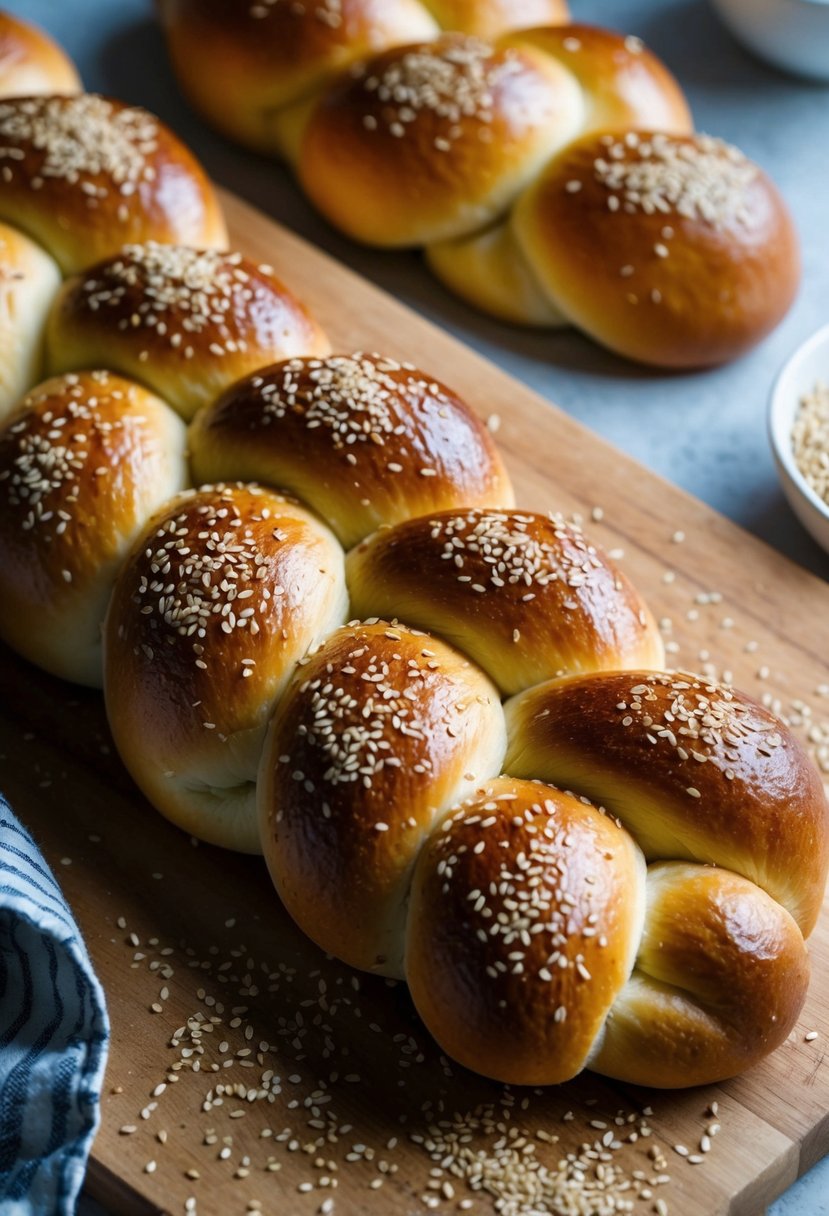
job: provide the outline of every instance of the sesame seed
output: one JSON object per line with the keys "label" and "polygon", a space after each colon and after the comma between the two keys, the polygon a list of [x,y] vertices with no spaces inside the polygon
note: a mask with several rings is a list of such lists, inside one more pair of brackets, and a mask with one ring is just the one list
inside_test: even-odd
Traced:
{"label": "sesame seed", "polygon": [[151,332],[184,358],[194,358],[193,342],[196,336],[205,335],[200,353],[203,360],[209,356],[219,360],[243,350],[256,331],[257,316],[279,290],[277,284],[238,253],[227,253],[148,241],[143,244],[125,245],[118,254],[91,270],[76,289],[76,304],[87,314],[105,313],[120,332]]}
{"label": "sesame seed", "polygon": [[381,71],[376,71],[371,63],[356,71],[355,77],[367,107],[362,124],[366,130],[385,130],[395,138],[404,139],[422,114],[427,114],[439,130],[431,139],[440,151],[448,151],[472,123],[481,139],[489,137],[497,89],[507,80],[527,74],[528,70],[514,51],[500,51],[480,39],[459,35],[450,35],[439,40],[436,44],[407,49],[387,62]]}
{"label": "sesame seed", "polygon": [[[752,220],[747,207],[748,192],[759,171],[740,151],[723,141],[705,135],[683,138],[660,134],[644,137],[630,131],[622,140],[608,137],[603,154],[594,160],[594,177],[609,191],[608,204],[615,199],[612,210],[650,214],[674,214],[707,223],[718,231],[738,224],[747,226]],[[653,249],[659,258],[668,257],[668,248],[659,242]]]}
{"label": "sesame seed", "polygon": [[[154,172],[151,159],[158,146],[158,125],[150,114],[138,108],[125,106],[94,94],[81,94],[72,97],[54,96],[18,98],[0,102],[0,163],[7,181],[25,175],[32,186],[43,181],[58,181],[63,189],[77,189],[91,208],[110,191],[129,197],[141,183],[153,180]],[[108,179],[109,186],[100,184],[100,177]]]}

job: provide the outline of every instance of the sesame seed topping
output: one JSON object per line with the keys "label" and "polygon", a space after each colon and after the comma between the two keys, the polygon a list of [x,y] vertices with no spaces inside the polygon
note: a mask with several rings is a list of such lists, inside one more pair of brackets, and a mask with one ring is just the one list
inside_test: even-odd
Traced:
{"label": "sesame seed topping", "polygon": [[257,314],[279,292],[278,284],[267,282],[268,275],[238,254],[151,242],[124,246],[119,254],[94,268],[80,285],[80,304],[90,313],[114,310],[118,329],[125,333],[150,331],[186,359],[194,357],[193,341],[197,335],[206,335],[206,351],[218,358],[244,351]]}
{"label": "sesame seed topping", "polygon": [[[35,529],[57,540],[71,528],[90,467],[94,462],[97,482],[95,493],[100,494],[100,480],[110,474],[112,454],[118,452],[120,460],[140,443],[139,432],[145,419],[135,411],[133,391],[115,383],[106,372],[93,372],[83,379],[73,373],[47,382],[24,398],[22,414],[7,427],[2,437],[2,467],[0,471],[0,498],[20,512],[20,526],[25,532]],[[72,582],[72,570],[62,569],[62,579]]]}
{"label": "sesame seed topping", "polygon": [[[140,183],[153,180],[154,170],[148,159],[157,149],[158,127],[153,117],[144,110],[120,105],[100,96],[84,93],[70,97],[33,97],[0,102],[0,164],[14,176],[26,173],[34,181],[56,178],[65,185],[78,187],[91,207],[110,190],[98,179],[105,178],[124,195],[131,194]],[[29,149],[40,153],[34,170],[26,166]]]}
{"label": "sesame seed topping", "polygon": [[577,530],[565,524],[561,518],[492,510],[471,510],[461,514],[429,520],[432,540],[442,542],[440,557],[457,571],[457,580],[479,594],[491,589],[517,587],[525,591],[558,583],[573,589],[589,585],[604,565],[595,550]]}
{"label": "sesame seed topping", "polygon": [[[772,717],[741,701],[729,687],[683,672],[669,674],[649,674],[640,678],[616,706],[623,728],[636,730],[653,746],[668,746],[675,751],[680,761],[697,766],[712,763],[729,781],[734,779],[733,765],[738,762],[740,745],[749,738],[760,755],[770,756],[783,742],[778,723]],[[702,792],[690,783],[684,790],[689,797],[699,799]]]}
{"label": "sesame seed topping", "polygon": [[[573,841],[552,798],[525,806],[515,803],[515,792],[492,787],[463,803],[443,823],[436,847],[435,866],[447,896],[457,884],[473,883],[464,897],[468,907],[470,933],[488,949],[487,977],[496,982],[511,975],[532,975],[544,984],[555,983],[559,993],[573,999],[574,983],[593,979],[584,959],[582,943],[595,940],[599,915],[594,906],[593,882],[571,873],[567,854]],[[493,870],[485,883],[476,884],[477,871],[469,859],[489,851],[494,855]],[[553,1021],[562,1025],[568,1017],[567,1003],[557,1005]]]}
{"label": "sesame seed topping", "polygon": [[[604,151],[593,163],[594,176],[609,192],[609,200],[616,199],[611,209],[628,213],[671,214],[706,223],[718,230],[752,223],[747,204],[748,191],[758,176],[758,169],[737,149],[721,140],[700,134],[689,141],[662,134],[643,136],[631,131],[622,139],[603,137]],[[661,259],[668,255],[667,246],[657,243],[654,250]]]}
{"label": "sesame seed topping", "polygon": [[249,16],[255,19],[264,19],[276,11],[282,12],[298,20],[308,17],[334,30],[339,29],[343,23],[342,0],[256,0],[248,9]]}
{"label": "sesame seed topping", "polygon": [[[413,410],[442,410],[453,404],[442,389],[411,366],[380,355],[358,352],[352,355],[315,359],[290,359],[266,378],[257,376],[252,384],[262,402],[262,421],[265,426],[289,416],[301,417],[308,430],[321,429],[328,433],[335,449],[350,449],[359,444],[383,446],[391,440],[405,435],[404,414]],[[400,472],[404,467],[396,461],[386,465],[389,472]]]}
{"label": "sesame seed topping", "polygon": [[421,114],[426,113],[441,122],[440,133],[433,141],[438,150],[448,150],[465,132],[464,119],[478,125],[478,136],[489,136],[493,117],[494,93],[503,81],[520,73],[523,67],[514,52],[499,53],[490,45],[476,38],[453,35],[442,39],[433,46],[424,46],[405,51],[379,72],[373,72],[371,65],[359,70],[363,92],[371,98],[374,112],[364,116],[375,120],[367,129],[382,127],[394,137],[403,138]]}
{"label": "sesame seed topping", "polygon": [[[264,641],[278,629],[285,589],[277,580],[282,547],[292,536],[286,527],[280,527],[279,505],[284,501],[251,485],[240,487],[217,486],[183,493],[147,540],[144,551],[134,559],[132,601],[138,611],[133,617],[133,647],[150,661],[178,637],[189,647],[195,668],[208,672],[214,655],[224,655],[233,635],[248,652],[238,659],[236,669],[240,682],[255,668],[250,657],[259,637]],[[219,719],[215,720],[200,699],[193,703],[194,718],[224,742]],[[309,552],[313,572],[320,566],[316,553]],[[292,545],[304,544],[294,533]]]}
{"label": "sesame seed topping", "polygon": [[[338,666],[338,679],[334,680],[335,669],[332,663],[326,664],[324,671],[300,686],[300,693],[310,693],[309,720],[299,724],[298,733],[310,745],[321,750],[327,763],[322,780],[333,786],[358,782],[368,789],[384,769],[400,767],[401,760],[395,753],[395,740],[403,737],[423,741],[428,738],[429,726],[422,714],[419,704],[423,682],[435,668],[431,659],[428,667],[397,653],[385,658],[371,652],[369,638],[364,635],[358,636]],[[374,827],[377,832],[387,832],[388,824],[379,821]],[[304,775],[295,773],[295,779],[303,779]]]}

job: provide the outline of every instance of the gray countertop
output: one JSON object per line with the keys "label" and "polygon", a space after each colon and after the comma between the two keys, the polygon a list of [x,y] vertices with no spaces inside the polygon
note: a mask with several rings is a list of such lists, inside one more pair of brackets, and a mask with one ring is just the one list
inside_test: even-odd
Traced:
{"label": "gray countertop", "polygon": [[[310,210],[285,168],[237,149],[209,131],[187,108],[172,78],[150,0],[5,0],[5,7],[45,26],[74,57],[88,89],[104,91],[144,105],[161,116],[193,147],[213,177],[457,335],[662,476],[678,484],[824,578],[829,578],[829,559],[809,538],[788,508],[779,489],[766,438],[765,411],[772,379],[792,349],[829,319],[829,88],[795,81],[751,59],[722,28],[705,0],[570,0],[576,18],[638,34],[672,68],[687,91],[698,127],[734,142],[772,174],[791,205],[801,235],[805,270],[799,300],[780,328],[756,350],[732,366],[690,375],[653,373],[622,361],[571,331],[552,334],[519,331],[491,322],[449,297],[427,271],[417,254],[392,254],[362,249],[339,235]],[[829,1158],[769,1210],[776,1216],[829,1216]]]}

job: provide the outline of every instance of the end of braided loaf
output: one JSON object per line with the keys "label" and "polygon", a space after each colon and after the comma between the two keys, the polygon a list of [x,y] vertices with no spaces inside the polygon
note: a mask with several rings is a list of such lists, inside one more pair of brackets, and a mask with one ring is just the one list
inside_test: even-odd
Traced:
{"label": "end of braided loaf", "polygon": [[[739,357],[777,325],[791,304],[799,281],[799,249],[791,217],[771,182],[734,148],[694,132],[689,106],[675,78],[638,38],[564,20],[563,5],[449,0],[388,6],[382,22],[366,0],[289,4],[283,0],[258,0],[241,14],[216,0],[204,18],[191,14],[192,2],[170,0],[162,6],[171,51],[186,89],[199,91],[184,57],[191,22],[208,21],[219,71],[239,57],[227,88],[235,103],[222,124],[261,125],[257,144],[278,151],[290,161],[311,201],[333,224],[357,240],[382,247],[424,246],[432,271],[454,293],[503,321],[542,327],[574,325],[624,357],[664,367],[704,367]],[[284,71],[266,61],[263,47],[273,39],[280,64],[290,44],[294,61]],[[253,85],[238,68],[258,53]],[[216,122],[215,101],[197,95],[197,103]],[[263,36],[253,53],[256,26]]]}

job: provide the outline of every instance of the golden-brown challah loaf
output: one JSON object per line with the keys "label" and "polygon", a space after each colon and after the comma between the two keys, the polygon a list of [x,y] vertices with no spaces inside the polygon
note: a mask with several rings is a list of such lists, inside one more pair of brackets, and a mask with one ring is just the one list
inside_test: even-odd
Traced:
{"label": "golden-brown challah loaf", "polygon": [[277,890],[288,911],[321,947],[357,967],[402,977],[407,902],[412,867],[420,849],[444,811],[500,768],[506,741],[499,695],[481,671],[441,641],[386,621],[372,621],[338,630],[301,669],[276,714],[263,756],[260,777],[260,806],[263,849]]}
{"label": "golden-brown challah loaf", "polygon": [[16,406],[24,392],[43,377],[45,370],[45,331],[48,314],[61,282],[59,269],[54,261],[35,243],[16,229],[0,223],[0,422]]}
{"label": "golden-brown challah loaf", "polygon": [[[191,426],[189,444],[195,479],[203,481],[230,479],[254,480],[289,490],[315,509],[349,548],[378,527],[445,507],[513,503],[511,484],[496,447],[482,422],[453,391],[414,367],[384,356],[359,354],[291,360],[260,372],[233,386],[216,404],[201,411]],[[365,615],[383,610],[374,605]]]}
{"label": "golden-brown challah loaf", "polygon": [[0,97],[19,97],[40,94],[71,94],[80,91],[81,83],[73,63],[62,49],[41,29],[5,11],[0,11]]}
{"label": "golden-brown challah loaf", "polygon": [[542,684],[512,699],[506,707],[510,741],[505,767],[512,775],[537,778],[583,793],[612,813],[633,833],[648,859],[691,859],[728,868],[760,886],[789,911],[805,935],[812,931],[820,910],[829,862],[826,804],[818,774],[792,734],[771,713],[738,692],[685,673],[627,672],[579,677]]}
{"label": "golden-brown challah loaf", "polygon": [[431,1033],[452,1057],[478,1072],[515,1084],[553,1084],[569,1079],[584,1067],[640,1084],[675,1087],[707,1083],[741,1072],[786,1039],[805,997],[809,968],[802,934],[788,912],[754,884],[726,870],[682,862],[660,863],[646,871],[641,852],[624,828],[587,801],[534,782],[503,779],[486,786],[449,816],[423,849],[416,866],[408,922],[406,969],[415,1003]]}
{"label": "golden-brown challah loaf", "polygon": [[664,648],[659,631],[645,602],[612,563],[576,529],[556,518],[515,510],[466,509],[425,516],[378,532],[349,554],[347,572],[352,608],[360,617],[375,612],[400,618],[445,638],[478,663],[506,695],[555,676],[606,669],[664,666]]}
{"label": "golden-brown challah loaf", "polygon": [[165,404],[138,385],[101,371],[53,378],[32,391],[0,432],[0,636],[30,660],[65,679],[101,686],[101,629],[115,576],[133,540],[153,512],[187,484],[184,425]]}
{"label": "golden-brown challah loaf", "polygon": [[442,28],[493,37],[507,30],[567,19],[566,0],[300,0],[156,0],[176,73],[189,100],[219,130],[255,150],[295,157],[301,132],[310,110],[329,83],[361,59],[394,46],[425,41],[437,37]]}
{"label": "golden-brown challah loaf", "polygon": [[115,253],[125,243],[152,240],[212,247],[226,245],[226,228],[212,187],[194,157],[162,123],[147,111],[90,93],[73,96],[42,96],[0,100],[0,219],[23,229],[54,257],[66,274]]}
{"label": "golden-brown challah loaf", "polygon": [[269,266],[257,265],[238,254],[152,242],[124,247],[118,254],[68,281],[54,305],[48,328],[48,360],[53,372],[103,364],[143,381],[165,398],[187,420],[200,406],[210,403],[230,384],[255,368],[295,355],[328,353],[328,340],[306,308],[278,280]]}
{"label": "golden-brown challah loaf", "polygon": [[342,548],[325,526],[294,501],[254,486],[217,486],[189,492],[167,504],[139,537],[116,583],[105,630],[105,693],[109,722],[119,753],[136,781],[157,808],[182,828],[209,842],[248,852],[260,851],[254,795],[256,774],[268,719],[298,660],[345,619],[347,611]]}

